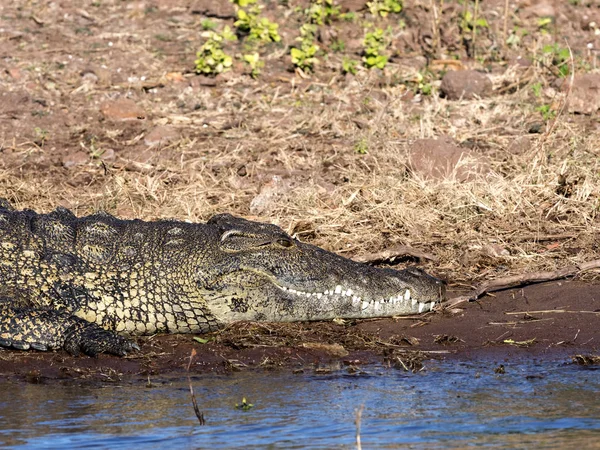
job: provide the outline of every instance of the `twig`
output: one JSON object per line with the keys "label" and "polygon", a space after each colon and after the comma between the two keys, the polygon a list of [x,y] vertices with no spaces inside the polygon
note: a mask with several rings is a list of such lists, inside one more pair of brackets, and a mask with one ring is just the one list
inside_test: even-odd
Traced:
{"label": "twig", "polygon": [[379,252],[370,253],[354,258],[357,261],[370,263],[374,262],[392,260],[399,257],[406,256],[410,256],[422,259],[427,259],[433,261],[437,261],[438,258],[435,256],[411,247],[403,245],[397,245]]}
{"label": "twig", "polygon": [[476,57],[476,37],[477,23],[479,11],[479,0],[475,0],[474,10],[473,23],[472,40],[473,52],[472,50],[474,60]]}
{"label": "twig", "polygon": [[544,133],[539,142],[539,151],[543,152],[545,142],[552,133],[556,127],[558,120],[562,115],[563,113],[571,93],[573,84],[574,83],[575,69],[574,59],[571,48],[569,45],[567,40],[565,38],[565,43],[569,51],[570,59],[571,71],[567,88],[565,95],[562,99],[558,110],[546,132]]}
{"label": "twig", "polygon": [[[439,18],[437,9],[436,4],[436,0],[431,0],[431,4],[433,15],[433,29],[434,45],[436,57],[440,58],[441,50],[441,40],[439,30]],[[443,0],[441,0],[441,6],[443,5]],[[442,13],[441,9],[439,13]]]}
{"label": "twig", "polygon": [[506,50],[507,33],[508,29],[508,18],[509,4],[509,0],[505,0],[504,11],[503,33],[503,37],[502,48],[505,53]]}
{"label": "twig", "polygon": [[444,304],[444,308],[452,308],[459,304],[475,300],[486,293],[508,289],[513,287],[555,280],[570,277],[582,272],[600,268],[600,259],[587,262],[577,265],[569,266],[555,271],[533,272],[501,278],[480,283],[471,293],[451,299]]}
{"label": "twig", "polygon": [[362,413],[364,408],[364,404],[361,404],[359,408],[355,410],[356,415],[355,419],[356,431],[356,446],[357,450],[361,450],[362,448],[361,443],[360,432]]}
{"label": "twig", "polygon": [[206,423],[204,415],[199,409],[189,374],[193,358],[196,354],[196,350],[192,349],[190,356],[189,361],[187,368],[188,375],[187,376],[188,382],[194,410],[195,414],[198,419],[200,425],[205,425]]}

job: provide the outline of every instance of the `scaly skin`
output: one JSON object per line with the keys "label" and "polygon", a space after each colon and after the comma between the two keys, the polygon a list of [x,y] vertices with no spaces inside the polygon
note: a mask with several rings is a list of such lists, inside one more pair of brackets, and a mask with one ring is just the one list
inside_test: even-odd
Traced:
{"label": "scaly skin", "polygon": [[78,219],[70,211],[60,208],[49,214],[13,210],[7,202],[0,204],[0,346],[42,350],[64,348],[72,353],[94,354],[104,352],[122,355],[138,347],[119,335],[153,334],[159,332],[180,333],[213,331],[233,321],[290,321],[377,317],[418,313],[431,310],[435,303],[444,300],[444,283],[415,268],[402,271],[375,268],[355,262],[292,238],[274,225],[248,221],[225,214],[214,216],[205,225],[170,221],[149,222],[120,220],[104,212]]}

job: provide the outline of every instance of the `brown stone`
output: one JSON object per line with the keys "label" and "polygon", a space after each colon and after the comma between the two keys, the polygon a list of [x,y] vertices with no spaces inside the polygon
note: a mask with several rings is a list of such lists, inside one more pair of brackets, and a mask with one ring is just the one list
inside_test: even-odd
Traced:
{"label": "brown stone", "polygon": [[272,212],[277,206],[280,199],[292,189],[293,184],[290,180],[279,175],[272,175],[267,178],[265,183],[261,185],[259,193],[252,200],[250,206],[250,212],[255,215],[268,214]]}
{"label": "brown stone", "polygon": [[536,0],[534,1],[529,1],[523,2],[523,6],[527,6],[523,10],[523,16],[527,18],[542,18],[546,17],[553,18],[556,16],[556,11],[553,4],[553,0]]}
{"label": "brown stone", "polygon": [[[573,84],[568,99],[568,109],[570,113],[589,114],[593,114],[600,110],[600,74],[589,74],[576,75],[573,80]],[[563,89],[568,90],[568,83],[564,82]]]}
{"label": "brown stone", "polygon": [[7,69],[7,71],[8,75],[15,80],[19,80],[22,76],[22,74],[19,68],[17,67],[11,67]]}
{"label": "brown stone", "polygon": [[227,1],[203,0],[195,0],[191,6],[190,11],[191,9],[192,14],[198,14],[207,17],[223,19],[234,19],[237,17],[235,8],[231,2]]}
{"label": "brown stone", "polygon": [[145,119],[146,115],[143,109],[137,105],[134,101],[126,98],[121,98],[121,99],[105,101],[100,106],[100,110],[106,119],[119,121],[136,120]]}
{"label": "brown stone", "polygon": [[78,166],[85,165],[90,162],[90,156],[86,153],[82,151],[76,151],[67,154],[63,156],[62,161],[63,166],[67,168]]}
{"label": "brown stone", "polygon": [[442,79],[440,88],[443,94],[450,100],[467,99],[472,99],[478,97],[486,97],[492,92],[492,83],[488,76],[477,71],[473,70],[462,70],[460,71],[451,71],[446,73]]}
{"label": "brown stone", "polygon": [[415,141],[409,151],[409,167],[412,172],[424,178],[440,180],[451,177],[455,177],[457,181],[467,181],[473,179],[478,174],[485,174],[489,169],[488,165],[481,156],[475,154],[469,150],[458,147],[451,138],[445,137],[437,139],[422,139]]}
{"label": "brown stone", "polygon": [[352,12],[356,12],[364,10],[368,7],[366,7],[367,0],[345,0],[338,3],[340,5],[342,13]]}
{"label": "brown stone", "polygon": [[177,130],[172,127],[168,126],[156,126],[148,132],[144,138],[144,143],[149,146],[164,145],[177,140],[181,137]]}
{"label": "brown stone", "polygon": [[520,155],[525,153],[531,149],[534,144],[533,139],[529,136],[521,136],[511,141],[507,149],[508,152],[514,155]]}

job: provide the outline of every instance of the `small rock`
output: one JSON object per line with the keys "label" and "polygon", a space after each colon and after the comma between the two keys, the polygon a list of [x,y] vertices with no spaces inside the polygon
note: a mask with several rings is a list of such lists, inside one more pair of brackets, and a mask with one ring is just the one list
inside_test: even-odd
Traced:
{"label": "small rock", "polygon": [[173,127],[167,126],[156,126],[148,132],[144,138],[144,143],[149,146],[165,145],[171,142],[177,141],[180,137],[179,133]]}
{"label": "small rock", "polygon": [[255,215],[259,215],[269,213],[273,211],[277,205],[277,202],[287,193],[292,189],[292,184],[289,179],[285,179],[278,175],[272,175],[267,182],[261,186],[259,194],[252,199],[250,206],[250,212]]}
{"label": "small rock", "polygon": [[508,65],[510,67],[525,68],[529,68],[533,63],[531,59],[527,57],[521,55],[517,55],[517,56],[510,59]]}
{"label": "small rock", "polygon": [[110,161],[115,160],[116,156],[114,149],[110,148],[106,148],[108,149],[103,150],[100,156],[100,159],[104,161]]}
{"label": "small rock", "polygon": [[90,156],[86,153],[82,151],[76,151],[67,154],[62,157],[62,162],[63,166],[67,168],[84,165],[88,164],[90,160]]}
{"label": "small rock", "polygon": [[15,80],[19,80],[22,76],[20,69],[17,67],[11,67],[6,70],[9,76]]}
{"label": "small rock", "polygon": [[[546,18],[544,17],[553,18],[557,15],[553,4],[553,0],[536,0],[534,1],[528,1],[524,2],[523,15],[523,17],[528,18]],[[529,6],[525,5],[529,4]]]}
{"label": "small rock", "polygon": [[106,119],[121,121],[146,119],[146,115],[143,109],[137,105],[134,101],[126,98],[121,98],[121,99],[105,101],[100,106],[100,110]]}
{"label": "small rock", "polygon": [[453,140],[447,137],[437,139],[422,139],[415,141],[409,151],[409,167],[412,172],[428,179],[443,179],[454,175],[457,181],[467,181],[472,179],[478,174],[485,174],[489,169],[489,164],[480,156],[475,154],[469,150],[461,148],[454,144]]}
{"label": "small rock", "polygon": [[533,147],[533,142],[531,136],[521,136],[511,141],[511,142],[507,149],[508,152],[514,155],[520,155],[525,153]]}
{"label": "small rock", "polygon": [[[591,115],[600,110],[600,74],[593,74],[589,73],[574,76],[571,92],[568,99],[568,111],[572,113],[587,114]],[[563,90],[569,89],[567,83],[564,83]]]}
{"label": "small rock", "polygon": [[467,99],[472,99],[478,97],[486,97],[492,92],[492,83],[488,76],[474,70],[463,70],[461,71],[451,71],[446,73],[442,79],[440,88],[443,94],[450,100]]}
{"label": "small rock", "polygon": [[228,1],[202,0],[195,0],[190,8],[191,13],[204,16],[206,17],[224,19],[233,19],[237,18],[236,11],[232,3]]}
{"label": "small rock", "polygon": [[495,258],[508,256],[511,254],[510,253],[507,249],[502,246],[498,244],[493,243],[486,245],[483,249],[485,254],[490,257]]}
{"label": "small rock", "polygon": [[341,11],[342,13],[353,12],[357,12],[366,9],[366,5],[367,1],[365,0],[344,0],[343,2],[339,2],[341,7]]}

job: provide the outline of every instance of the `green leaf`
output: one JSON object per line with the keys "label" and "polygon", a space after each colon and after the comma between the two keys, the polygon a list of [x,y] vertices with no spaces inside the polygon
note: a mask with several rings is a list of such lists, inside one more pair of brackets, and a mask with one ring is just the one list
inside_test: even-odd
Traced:
{"label": "green leaf", "polygon": [[201,344],[207,344],[212,339],[206,339],[199,337],[195,336],[194,338],[193,336],[193,340],[199,342]]}

